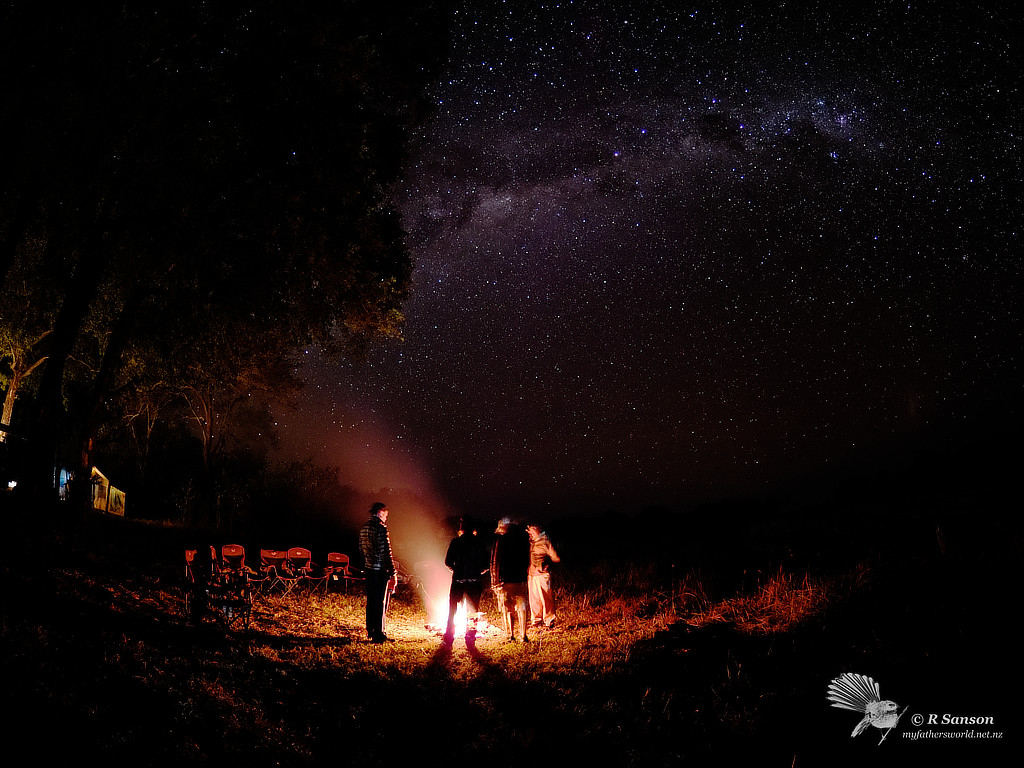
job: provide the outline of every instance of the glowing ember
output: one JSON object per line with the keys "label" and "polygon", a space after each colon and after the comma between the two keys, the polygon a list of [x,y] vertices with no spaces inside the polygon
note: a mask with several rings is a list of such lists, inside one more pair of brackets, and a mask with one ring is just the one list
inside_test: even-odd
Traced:
{"label": "glowing ember", "polygon": [[[437,634],[444,634],[447,626],[447,603],[441,604],[439,600],[434,606],[431,623],[426,625],[426,629]],[[466,603],[460,603],[456,613],[454,628],[454,638],[465,638],[467,627]],[[478,638],[486,636],[500,634],[499,628],[489,623],[483,614],[479,613],[476,617],[476,634]]]}

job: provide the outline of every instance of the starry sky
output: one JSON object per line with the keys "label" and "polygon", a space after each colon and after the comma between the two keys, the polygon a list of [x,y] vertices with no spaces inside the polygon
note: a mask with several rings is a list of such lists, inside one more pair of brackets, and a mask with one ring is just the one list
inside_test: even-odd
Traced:
{"label": "starry sky", "polygon": [[984,431],[992,420],[1014,417],[1019,406],[1021,113],[1019,19],[1009,4],[779,2],[767,4],[567,2],[545,3],[473,0],[455,10],[450,66],[429,94],[437,110],[416,134],[396,197],[416,267],[403,342],[379,346],[364,365],[326,361],[309,349],[302,372],[309,382],[297,412],[281,416],[284,450],[340,469],[342,481],[367,489],[397,486],[430,496],[455,513],[523,509],[553,515],[566,508],[619,509],[776,492],[854,466],[861,468],[960,429]]}

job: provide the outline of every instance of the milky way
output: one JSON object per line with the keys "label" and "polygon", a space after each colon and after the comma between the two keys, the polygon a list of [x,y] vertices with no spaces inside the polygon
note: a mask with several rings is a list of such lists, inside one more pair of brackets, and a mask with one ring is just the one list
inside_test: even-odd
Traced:
{"label": "milky way", "polygon": [[471,2],[456,13],[450,67],[432,93],[437,112],[416,137],[398,198],[416,267],[403,343],[376,349],[367,366],[329,365],[310,354],[310,386],[300,413],[283,419],[284,440],[363,484],[430,486],[455,509],[524,507],[550,514],[568,503],[615,508],[771,491],[779,483],[880,456],[936,430],[987,417],[987,406],[1018,390],[1019,291],[1020,65],[1011,16],[980,4],[954,12],[941,3],[887,3],[835,11],[829,5],[781,3],[775,9],[727,11],[710,4],[551,3]]}

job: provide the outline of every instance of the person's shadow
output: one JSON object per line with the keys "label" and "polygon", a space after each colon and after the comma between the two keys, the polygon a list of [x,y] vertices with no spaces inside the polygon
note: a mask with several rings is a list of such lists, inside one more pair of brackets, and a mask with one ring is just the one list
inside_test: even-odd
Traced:
{"label": "person's shadow", "polygon": [[[487,671],[494,672],[500,671],[500,667],[488,658],[478,647],[476,641],[476,632],[468,631],[465,636],[466,650],[472,661]],[[441,645],[436,649],[428,666],[432,668],[448,667],[451,663],[454,653],[454,642],[442,641]]]}
{"label": "person's shadow", "polygon": [[473,661],[487,671],[494,672],[498,671],[500,667],[489,659],[476,645],[476,631],[468,631],[466,634],[466,643],[467,651]]}
{"label": "person's shadow", "polygon": [[435,670],[441,668],[445,668],[449,666],[452,660],[453,652],[452,643],[443,641],[435,651],[428,665],[428,669]]}

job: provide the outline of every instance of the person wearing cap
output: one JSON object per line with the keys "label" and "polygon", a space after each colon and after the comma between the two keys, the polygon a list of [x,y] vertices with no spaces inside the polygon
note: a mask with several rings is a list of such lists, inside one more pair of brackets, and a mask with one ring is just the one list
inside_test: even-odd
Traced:
{"label": "person wearing cap", "polygon": [[369,518],[360,530],[359,543],[364,562],[367,598],[366,609],[366,628],[368,639],[374,643],[382,643],[390,640],[384,632],[386,608],[390,583],[396,573],[387,526],[388,509],[385,504],[379,502],[372,505],[369,514]]}
{"label": "person wearing cap", "polygon": [[473,522],[465,517],[459,520],[459,530],[449,545],[445,559],[445,564],[452,572],[452,580],[449,597],[449,611],[444,642],[450,645],[454,639],[454,625],[458,606],[465,600],[467,628],[466,632],[467,644],[475,637],[479,607],[483,588],[483,574],[487,572],[489,565],[486,552],[478,537]]}

